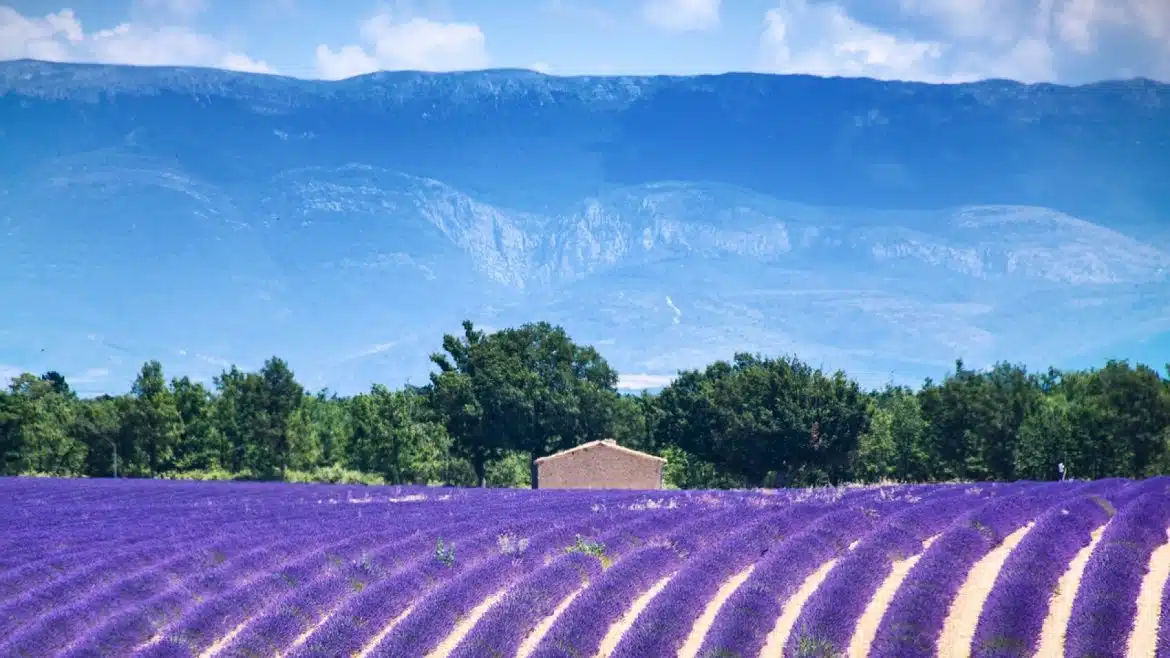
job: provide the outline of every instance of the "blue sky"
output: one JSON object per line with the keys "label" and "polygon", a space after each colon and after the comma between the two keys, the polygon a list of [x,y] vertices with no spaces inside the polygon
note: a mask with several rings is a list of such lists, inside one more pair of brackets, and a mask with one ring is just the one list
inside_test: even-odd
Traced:
{"label": "blue sky", "polygon": [[271,72],[306,78],[339,78],[380,69],[454,70],[493,67],[531,68],[556,74],[693,73],[736,71],[794,72],[932,81],[958,81],[990,77],[1075,83],[1105,78],[1143,76],[1170,81],[1170,0],[585,0],[85,0],[0,0],[0,59],[23,58],[164,65],[198,65]]}

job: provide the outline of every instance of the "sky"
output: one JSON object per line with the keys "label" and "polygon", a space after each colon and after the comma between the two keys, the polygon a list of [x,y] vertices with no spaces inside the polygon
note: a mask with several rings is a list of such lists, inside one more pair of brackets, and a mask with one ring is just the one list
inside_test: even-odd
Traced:
{"label": "sky", "polygon": [[387,0],[9,0],[0,0],[0,58],[158,65],[195,65],[321,79],[339,79],[383,69],[458,70],[489,68],[526,68],[557,75],[596,74],[685,74],[742,71],[836,75],[941,82],[994,78],[1075,84],[1108,78],[1146,77],[1170,81],[1170,0]]}

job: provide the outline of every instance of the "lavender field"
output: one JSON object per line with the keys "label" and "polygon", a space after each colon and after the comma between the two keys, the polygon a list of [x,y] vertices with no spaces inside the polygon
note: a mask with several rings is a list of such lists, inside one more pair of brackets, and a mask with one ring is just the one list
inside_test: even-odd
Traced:
{"label": "lavender field", "polygon": [[920,485],[739,492],[534,491],[124,480],[0,479],[0,657],[172,656],[617,657],[873,656],[877,658],[1032,656],[1170,658],[1170,476],[1140,481]]}

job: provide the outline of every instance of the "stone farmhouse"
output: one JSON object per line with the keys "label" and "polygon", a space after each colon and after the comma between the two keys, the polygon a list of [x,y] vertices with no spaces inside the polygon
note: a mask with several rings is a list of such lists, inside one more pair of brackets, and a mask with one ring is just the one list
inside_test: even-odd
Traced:
{"label": "stone farmhouse", "polygon": [[663,478],[666,459],[620,446],[610,438],[586,443],[564,451],[534,460],[535,470],[534,488],[549,489],[579,488],[584,489],[627,489],[646,490],[663,488]]}

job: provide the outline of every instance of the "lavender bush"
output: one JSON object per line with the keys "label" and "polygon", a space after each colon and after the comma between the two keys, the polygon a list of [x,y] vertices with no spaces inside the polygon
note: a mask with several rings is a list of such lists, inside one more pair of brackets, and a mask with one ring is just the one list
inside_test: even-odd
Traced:
{"label": "lavender bush", "polygon": [[478,658],[482,656],[514,656],[524,639],[540,621],[552,613],[561,602],[573,592],[597,578],[602,572],[602,562],[598,557],[582,553],[567,553],[555,559],[548,567],[536,571],[512,588],[501,600],[474,628],[453,654],[451,658]]}
{"label": "lavender bush", "polygon": [[635,599],[676,566],[680,559],[678,553],[668,546],[650,546],[634,551],[593,582],[556,621],[530,658],[573,657],[595,653],[611,624],[619,619]]}
{"label": "lavender bush", "polygon": [[861,617],[870,599],[890,572],[894,562],[919,553],[925,540],[941,531],[960,514],[968,510],[985,492],[957,493],[911,508],[892,516],[861,541],[855,549],[843,557],[807,602],[795,624],[786,647],[787,652],[796,655],[806,647],[816,647],[828,652],[845,653],[857,622]]}
{"label": "lavender bush", "polygon": [[1065,655],[1071,658],[1123,655],[1136,612],[1136,598],[1148,566],[1151,553],[1167,540],[1166,530],[1170,523],[1170,493],[1145,493],[1121,508],[1102,536],[1087,565],[1072,612],[1066,636]]}
{"label": "lavender bush", "polygon": [[702,646],[700,654],[704,656],[739,655],[755,655],[763,648],[766,638],[785,603],[805,579],[825,563],[844,552],[850,544],[873,528],[879,518],[863,509],[853,508],[831,513],[823,517],[806,530],[783,541],[768,553],[757,565],[751,576],[731,597],[720,611]]}
{"label": "lavender bush", "polygon": [[1085,487],[1058,483],[1031,488],[1023,492],[995,499],[980,508],[957,519],[923,555],[902,584],[883,618],[871,649],[873,658],[926,658],[936,655],[938,640],[950,606],[970,569],[976,562],[1001,543],[1008,535],[1024,526],[1049,505]]}
{"label": "lavender bush", "polygon": [[1040,517],[1036,524],[1008,557],[983,608],[972,643],[972,656],[978,658],[1032,656],[1038,647],[1041,629],[1048,611],[1048,603],[1068,564],[1079,551],[1089,544],[1092,532],[1108,521],[1115,511],[1111,503],[1103,497],[1092,495],[1075,499],[1052,507]]}

